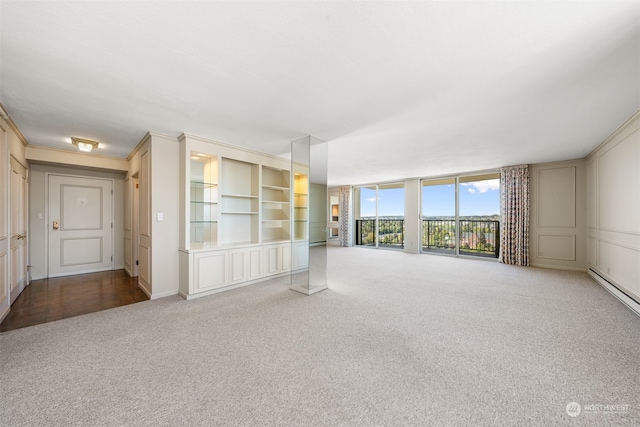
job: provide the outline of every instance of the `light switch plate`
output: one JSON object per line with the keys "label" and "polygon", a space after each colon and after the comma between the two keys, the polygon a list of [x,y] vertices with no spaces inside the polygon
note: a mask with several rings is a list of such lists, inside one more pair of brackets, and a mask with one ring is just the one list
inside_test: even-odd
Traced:
{"label": "light switch plate", "polygon": [[163,213],[157,213],[157,221],[163,221]]}

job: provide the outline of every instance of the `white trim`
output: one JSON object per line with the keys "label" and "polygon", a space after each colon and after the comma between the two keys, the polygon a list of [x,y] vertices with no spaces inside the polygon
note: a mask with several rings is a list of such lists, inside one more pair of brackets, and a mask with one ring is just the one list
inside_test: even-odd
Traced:
{"label": "white trim", "polygon": [[[612,141],[625,130],[633,124],[634,120],[640,117],[640,108],[632,115],[621,124],[610,134],[595,148],[584,158],[589,159],[592,157],[602,148],[607,144]],[[631,133],[633,133],[639,129],[640,127],[636,127]],[[620,141],[614,145],[618,145],[621,141]]]}
{"label": "white trim", "polygon": [[569,271],[583,272],[587,272],[588,270],[587,268],[575,267],[565,266],[561,266],[545,264],[537,264],[539,263],[533,264],[533,263],[529,266],[534,267],[548,269],[562,270]]}
{"label": "white trim", "polygon": [[245,282],[243,282],[206,291],[192,294],[186,294],[181,291],[175,292],[172,294],[177,294],[186,300],[190,300],[223,292],[234,289],[256,284],[273,279],[287,276],[292,273],[288,271],[286,272],[267,276],[257,279]]}
{"label": "white trim", "polygon": [[150,300],[153,300],[170,296],[177,295],[179,294],[179,292],[176,288],[176,290],[167,291],[160,293],[156,294],[152,294],[150,297]]}

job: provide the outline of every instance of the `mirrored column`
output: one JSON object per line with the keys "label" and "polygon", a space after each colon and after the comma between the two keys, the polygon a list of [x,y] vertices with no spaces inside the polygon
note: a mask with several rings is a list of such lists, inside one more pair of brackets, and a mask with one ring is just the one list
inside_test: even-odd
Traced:
{"label": "mirrored column", "polygon": [[309,295],[327,289],[327,254],[326,250],[327,218],[327,167],[328,151],[326,142],[310,136],[293,141],[291,146],[293,199],[292,208],[292,256],[291,289]]}

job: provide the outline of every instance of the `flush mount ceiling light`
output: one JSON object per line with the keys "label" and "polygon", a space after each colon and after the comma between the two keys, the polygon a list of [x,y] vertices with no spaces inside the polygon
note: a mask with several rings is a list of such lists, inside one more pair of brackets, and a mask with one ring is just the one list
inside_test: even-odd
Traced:
{"label": "flush mount ceiling light", "polygon": [[97,149],[99,145],[99,142],[91,140],[80,138],[75,137],[71,137],[72,143],[73,145],[77,146],[79,150],[85,152],[89,152],[93,150],[93,149]]}

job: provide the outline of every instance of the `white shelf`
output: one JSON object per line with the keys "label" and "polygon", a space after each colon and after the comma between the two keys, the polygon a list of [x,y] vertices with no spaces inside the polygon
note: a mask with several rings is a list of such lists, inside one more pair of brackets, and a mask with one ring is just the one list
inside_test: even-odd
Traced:
{"label": "white shelf", "polygon": [[285,191],[289,191],[289,187],[284,187],[272,185],[262,185],[262,188],[265,189],[269,189]]}
{"label": "white shelf", "polygon": [[230,211],[226,212],[222,212],[223,215],[227,214],[234,215],[258,215],[258,212],[237,212]]}
{"label": "white shelf", "polygon": [[234,198],[241,198],[252,199],[256,199],[259,197],[257,196],[250,195],[234,194],[224,194],[220,195],[223,197]]}
{"label": "white shelf", "polygon": [[262,203],[273,204],[290,204],[290,202],[288,201],[283,201],[269,200],[265,200],[263,199]]}

